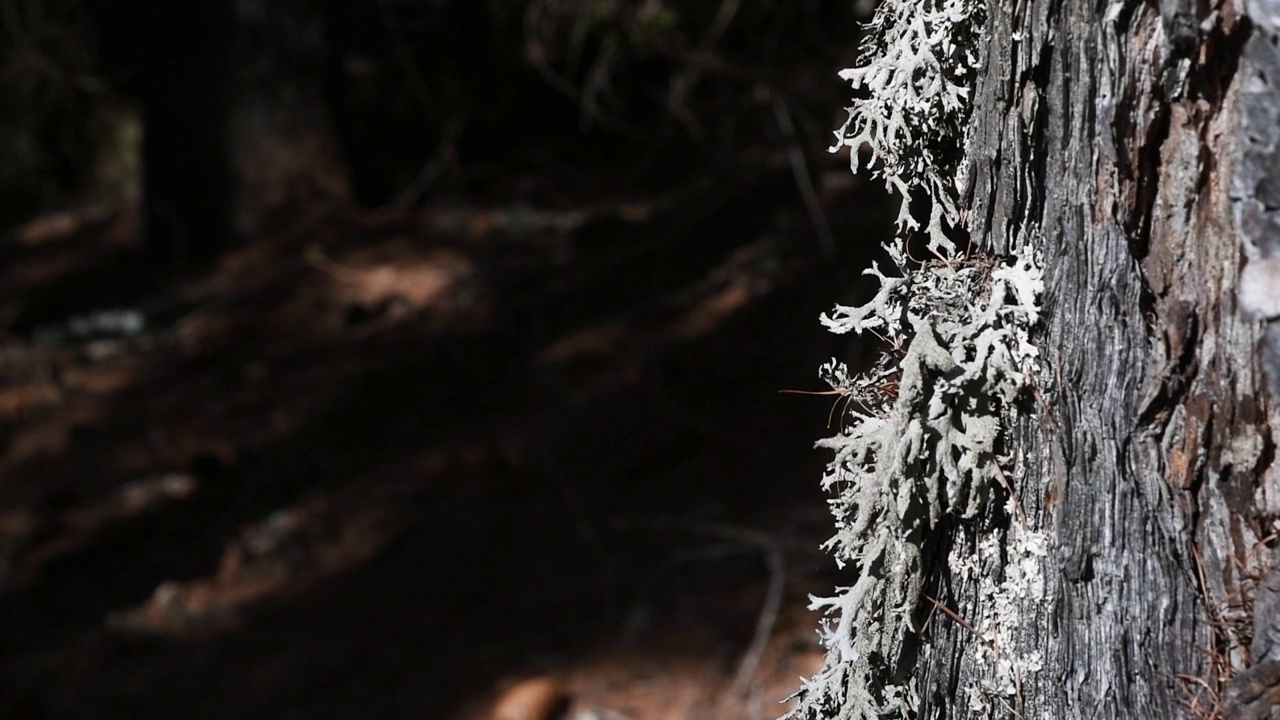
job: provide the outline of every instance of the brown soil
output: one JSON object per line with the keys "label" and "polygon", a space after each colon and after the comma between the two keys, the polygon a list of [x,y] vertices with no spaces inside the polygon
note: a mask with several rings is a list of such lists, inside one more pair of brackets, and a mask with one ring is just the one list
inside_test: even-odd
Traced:
{"label": "brown soil", "polygon": [[[501,695],[528,678],[555,685],[576,720],[709,720],[777,717],[781,699],[822,661],[806,596],[830,591],[840,579],[819,547],[830,531],[818,480],[825,458],[811,445],[825,430],[829,399],[777,395],[781,388],[817,389],[816,366],[850,347],[820,330],[815,316],[856,283],[860,258],[883,219],[846,193],[832,198],[826,212],[848,249],[824,257],[785,166],[692,186],[663,197],[536,213],[519,204],[447,205],[396,215],[326,209],[296,220],[199,272],[159,274],[139,260],[134,206],[41,219],[0,249],[0,485],[0,718],[488,718]],[[67,335],[68,319],[107,308],[136,308],[147,318],[142,333]]]}

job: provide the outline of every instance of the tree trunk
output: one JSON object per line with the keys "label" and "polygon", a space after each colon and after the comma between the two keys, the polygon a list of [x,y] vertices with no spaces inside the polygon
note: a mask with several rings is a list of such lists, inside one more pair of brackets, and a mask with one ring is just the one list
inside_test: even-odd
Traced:
{"label": "tree trunk", "polygon": [[[1276,51],[1254,5],[1251,24],[1241,0],[1068,3],[1046,0],[990,3],[983,36],[984,58],[974,92],[967,201],[972,242],[1001,256],[1033,240],[1042,249],[1045,277],[1039,378],[1012,440],[1025,471],[1017,490],[1029,522],[1051,538],[1044,566],[1045,595],[1019,604],[1012,634],[1021,652],[1039,652],[1039,668],[1015,668],[1016,692],[991,707],[993,716],[1033,718],[1140,718],[1223,717],[1271,717],[1264,672],[1249,669],[1280,648],[1253,627],[1253,610],[1271,601],[1257,583],[1277,562],[1274,521],[1280,514],[1280,486],[1274,473],[1274,395],[1269,395],[1259,356],[1265,325],[1243,314],[1237,300],[1245,256],[1232,214],[1263,186],[1237,180],[1271,159],[1270,146],[1251,151],[1241,126],[1250,107],[1268,109],[1272,134],[1280,108],[1274,84],[1260,90],[1249,52]],[[975,660],[973,631],[946,614],[936,612],[924,627],[918,665],[921,718],[969,718],[964,689],[991,682],[998,668]],[[939,563],[928,585],[961,620],[984,613],[976,586]],[[1280,296],[1280,273],[1266,278],[1255,268],[1256,305]],[[1279,231],[1272,225],[1257,231],[1273,243],[1251,255],[1280,257]],[[951,531],[955,543],[973,542],[963,529]],[[1280,620],[1259,610],[1259,628]]]}
{"label": "tree trunk", "polygon": [[345,199],[349,190],[319,78],[324,53],[321,8],[304,0],[218,0],[194,5],[156,3],[152,20],[155,30],[143,38],[144,161],[148,251],[159,264],[168,266],[206,259],[266,228],[274,218],[298,211],[305,204]]}
{"label": "tree trunk", "polygon": [[234,23],[227,1],[200,3],[147,3],[156,30],[139,34],[141,87],[143,110],[143,164],[147,254],[154,263],[165,268],[196,256],[212,254],[226,248],[231,235],[232,172],[228,158],[228,112],[230,89],[230,52],[234,36]]}

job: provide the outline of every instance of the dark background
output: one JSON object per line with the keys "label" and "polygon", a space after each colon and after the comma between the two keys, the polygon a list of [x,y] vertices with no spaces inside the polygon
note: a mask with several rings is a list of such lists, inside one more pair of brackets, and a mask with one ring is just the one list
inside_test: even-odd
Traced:
{"label": "dark background", "polygon": [[801,0],[783,3],[572,0],[213,1],[0,0],[0,666],[0,718],[486,718],[497,701],[510,720],[552,717],[507,692],[517,681],[540,677],[565,697],[567,718],[775,718],[782,698],[822,660],[806,595],[830,591],[841,579],[818,546],[831,532],[819,483],[830,398],[778,395],[778,389],[819,390],[816,367],[832,355],[857,363],[861,349],[820,329],[816,315],[863,292],[859,272],[888,230],[884,194],[849,173],[847,156],[827,153],[849,93],[835,72],[852,64],[865,3]]}

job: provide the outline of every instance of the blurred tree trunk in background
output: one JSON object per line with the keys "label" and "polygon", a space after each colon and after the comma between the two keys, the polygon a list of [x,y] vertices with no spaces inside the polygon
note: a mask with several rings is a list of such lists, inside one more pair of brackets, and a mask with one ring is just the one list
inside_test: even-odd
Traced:
{"label": "blurred tree trunk in background", "polygon": [[169,265],[193,256],[211,254],[225,247],[231,237],[231,171],[228,155],[228,119],[232,47],[234,24],[229,0],[203,3],[153,3],[152,13],[153,29],[141,36],[140,64],[144,132],[143,163],[148,253],[158,262]]}
{"label": "blurred tree trunk in background", "polygon": [[306,203],[329,203],[347,198],[347,182],[319,79],[325,51],[323,13],[306,0],[218,0],[198,3],[154,3],[146,17],[148,29],[141,39],[141,91],[144,108],[144,163],[148,252],[160,264],[170,266],[207,259],[269,226],[276,214],[297,213]]}
{"label": "blurred tree trunk in background", "polygon": [[[1241,117],[1269,104],[1271,127],[1280,111],[1275,82],[1248,64],[1250,51],[1275,56],[1275,45],[1251,26],[1241,1],[1072,3],[1024,0],[988,5],[986,64],[976,86],[969,201],[972,238],[1000,254],[1029,242],[1041,248],[1046,264],[1045,318],[1039,398],[1018,428],[1015,453],[1028,470],[1019,490],[1030,522],[1052,538],[1044,573],[1049,597],[1017,608],[1015,638],[1040,654],[1041,667],[1015,667],[1016,693],[991,700],[991,717],[1060,718],[1270,717],[1280,691],[1280,618],[1267,609],[1277,592],[1258,584],[1277,563],[1274,521],[1280,513],[1280,490],[1274,474],[1274,404],[1258,357],[1264,325],[1243,315],[1237,301],[1244,255],[1234,222],[1232,188],[1247,155]],[[974,661],[972,630],[935,612],[921,657],[922,718],[970,718],[966,691],[991,685],[999,669]],[[942,570],[932,585],[960,615],[976,622],[982,606],[974,585]],[[1280,272],[1264,290],[1280,302]]]}

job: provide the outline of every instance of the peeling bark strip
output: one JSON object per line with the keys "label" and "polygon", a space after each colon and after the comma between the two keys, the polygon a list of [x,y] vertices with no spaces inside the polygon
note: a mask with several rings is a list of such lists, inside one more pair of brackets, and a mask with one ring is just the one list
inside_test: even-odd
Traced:
{"label": "peeling bark strip", "polygon": [[[929,539],[911,565],[926,575],[917,587],[940,609],[912,629],[919,648],[895,631],[881,657],[898,659],[885,688],[849,685],[866,700],[853,712],[837,707],[840,717],[866,717],[867,708],[913,708],[919,717],[1120,718],[1267,717],[1280,693],[1280,626],[1275,532],[1280,514],[1280,487],[1274,471],[1276,418],[1256,351],[1265,328],[1239,308],[1268,320],[1268,362],[1280,366],[1280,171],[1277,167],[1280,0],[1258,0],[1245,17],[1244,0],[1115,0],[1097,3],[1013,0],[988,6],[968,128],[956,217],[968,220],[972,242],[999,259],[1036,247],[1043,260],[1044,284],[1037,402],[1025,402],[1000,454],[1017,460],[1015,512],[990,509],[980,517],[947,507],[949,522],[927,525]],[[1040,578],[1037,593],[1006,594],[992,611],[992,591],[1029,574]],[[1021,552],[1019,537],[1047,537],[1042,553]],[[863,564],[863,577],[883,577],[881,566]],[[865,664],[875,656],[850,650],[847,654]],[[876,675],[855,667],[843,677]],[[892,596],[909,609],[914,599]]]}

